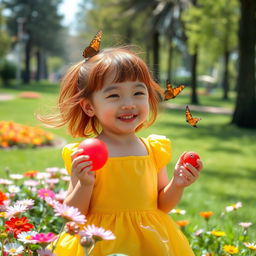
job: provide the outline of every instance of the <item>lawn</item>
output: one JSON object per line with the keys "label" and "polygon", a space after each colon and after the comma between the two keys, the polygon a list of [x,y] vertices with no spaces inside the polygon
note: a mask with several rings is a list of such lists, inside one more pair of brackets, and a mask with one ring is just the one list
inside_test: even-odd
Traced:
{"label": "lawn", "polygon": [[[139,136],[147,136],[151,134],[159,134],[167,136],[172,141],[173,153],[173,159],[168,166],[170,177],[178,156],[184,151],[197,151],[204,163],[204,168],[198,181],[190,187],[186,189],[183,199],[177,207],[187,210],[187,215],[174,217],[178,219],[186,219],[190,221],[191,226],[201,228],[204,224],[204,220],[197,215],[201,211],[214,211],[214,216],[211,220],[211,226],[221,230],[220,220],[225,218],[222,214],[227,206],[241,201],[244,206],[232,214],[232,224],[229,228],[239,229],[236,226],[238,222],[254,222],[256,218],[255,205],[255,182],[256,176],[255,161],[256,149],[255,145],[256,139],[256,130],[240,129],[229,124],[231,119],[231,115],[219,115],[200,112],[193,112],[193,116],[198,116],[202,118],[198,125],[198,129],[190,127],[185,121],[185,115],[183,110],[161,110],[157,122],[146,130],[140,132]],[[38,85],[27,86],[20,90],[8,89],[1,89],[1,92],[14,94],[18,98],[8,101],[0,101],[1,120],[10,120],[29,125],[35,125],[39,123],[34,116],[34,112],[42,112],[54,105],[58,88],[56,84],[42,83]],[[7,151],[1,150],[0,159],[0,167],[1,177],[6,176],[4,171],[7,167],[14,173],[21,173],[33,169],[41,171],[48,167],[57,166],[62,167],[63,163],[61,159],[61,148],[44,148],[40,149],[29,149],[21,150],[15,149]],[[232,109],[235,95],[231,93],[231,99],[226,102],[220,101],[221,93],[218,91],[211,95],[199,95],[200,104],[226,107]],[[19,93],[24,90],[39,91],[43,97],[39,99],[26,99],[18,97]],[[67,134],[64,128],[54,130],[46,129],[69,142],[76,141]],[[189,104],[189,97],[187,92],[173,100],[174,103],[183,104]],[[255,224],[250,230],[252,237],[256,237]],[[190,224],[186,228],[190,230]]]}

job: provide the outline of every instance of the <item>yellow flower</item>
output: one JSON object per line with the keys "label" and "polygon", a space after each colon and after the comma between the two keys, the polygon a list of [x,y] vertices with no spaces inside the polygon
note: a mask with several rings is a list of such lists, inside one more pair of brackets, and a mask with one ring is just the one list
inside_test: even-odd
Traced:
{"label": "yellow flower", "polygon": [[211,231],[211,234],[217,237],[227,236],[226,235],[226,233],[222,231]]}
{"label": "yellow flower", "polygon": [[0,219],[1,217],[4,218],[6,217],[6,213],[4,212],[0,212]]}
{"label": "yellow flower", "polygon": [[237,254],[239,251],[240,250],[236,247],[231,245],[224,245],[223,250],[228,253],[231,254]]}

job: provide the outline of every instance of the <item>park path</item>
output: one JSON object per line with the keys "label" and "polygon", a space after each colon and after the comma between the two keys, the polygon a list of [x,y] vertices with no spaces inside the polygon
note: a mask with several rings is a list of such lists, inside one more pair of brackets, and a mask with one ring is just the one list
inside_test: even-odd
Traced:
{"label": "park path", "polygon": [[[232,114],[233,112],[232,110],[227,108],[221,107],[206,106],[194,105],[189,105],[190,110],[195,111],[211,113],[216,114]],[[186,105],[185,105],[166,102],[162,103],[162,105],[164,108],[171,109],[177,109],[184,110]],[[0,93],[0,101],[4,101],[9,100],[16,98],[13,95],[5,93]]]}
{"label": "park path", "polygon": [[194,105],[186,104],[186,105],[171,103],[163,103],[162,106],[168,109],[177,109],[184,110],[186,106],[187,105],[188,105],[190,110],[194,111],[210,113],[217,114],[227,114],[229,115],[233,113],[233,110],[227,108],[221,107],[206,106]]}

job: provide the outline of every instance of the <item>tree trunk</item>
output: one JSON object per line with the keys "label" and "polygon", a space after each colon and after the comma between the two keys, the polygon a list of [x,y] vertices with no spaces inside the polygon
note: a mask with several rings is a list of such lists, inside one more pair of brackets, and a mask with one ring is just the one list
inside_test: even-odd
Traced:
{"label": "tree trunk", "polygon": [[131,26],[129,26],[126,30],[126,38],[125,36],[126,40],[126,44],[130,45],[132,42],[133,31]]}
{"label": "tree trunk", "polygon": [[43,51],[39,49],[36,53],[37,66],[36,77],[36,81],[40,81],[42,79],[47,79],[48,77],[47,71],[46,58],[44,51]]}
{"label": "tree trunk", "polygon": [[158,31],[154,31],[153,34],[153,72],[154,78],[158,83],[160,82],[159,77],[159,44],[160,46],[159,39],[159,33]]}
{"label": "tree trunk", "polygon": [[197,90],[196,92],[197,86],[197,68],[198,52],[198,48],[197,46],[195,52],[191,57],[191,89],[191,104],[199,104],[199,101],[197,95]]}
{"label": "tree trunk", "polygon": [[169,45],[167,65],[167,80],[171,81],[172,73],[172,63],[173,49],[172,40],[170,40]]}
{"label": "tree trunk", "polygon": [[233,116],[232,123],[240,127],[247,128],[256,128],[256,120],[255,116],[256,108],[256,100],[255,67],[255,56],[256,34],[255,28],[256,20],[255,22],[256,0],[240,0],[241,8],[241,13],[239,33],[239,65],[238,69],[237,90],[238,88],[235,110]]}
{"label": "tree trunk", "polygon": [[224,71],[222,84],[223,92],[223,100],[228,100],[229,84],[229,63],[230,53],[226,48],[224,56]]}
{"label": "tree trunk", "polygon": [[48,79],[48,67],[47,56],[44,52],[43,62],[44,72],[43,79]]}
{"label": "tree trunk", "polygon": [[30,69],[30,65],[31,49],[31,40],[29,39],[26,44],[25,49],[25,71],[24,75],[23,80],[24,83],[29,84],[30,82],[30,76],[31,74]]}

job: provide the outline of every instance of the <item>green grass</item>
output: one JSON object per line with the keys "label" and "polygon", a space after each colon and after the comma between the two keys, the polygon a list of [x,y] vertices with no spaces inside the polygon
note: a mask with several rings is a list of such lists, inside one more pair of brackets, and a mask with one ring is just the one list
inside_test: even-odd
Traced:
{"label": "green grass", "polygon": [[[198,125],[198,129],[188,126],[184,117],[184,111],[178,110],[166,110],[161,112],[157,121],[154,125],[146,130],[140,132],[139,135],[144,136],[151,134],[159,134],[164,135],[171,139],[173,150],[173,159],[168,166],[170,177],[178,156],[184,151],[195,151],[199,153],[204,164],[204,168],[197,182],[185,190],[184,196],[178,207],[186,209],[188,213],[187,218],[192,222],[198,222],[198,212],[203,211],[213,211],[217,217],[224,211],[226,206],[241,201],[243,206],[234,217],[234,225],[239,222],[255,221],[255,183],[256,175],[255,163],[256,147],[255,149],[256,135],[255,130],[240,129],[229,124],[231,119],[230,115],[220,115],[196,112],[195,115],[202,118]],[[55,103],[58,86],[54,84],[43,84],[27,86],[21,90],[7,89],[2,89],[0,91],[17,95],[23,90],[31,90],[40,92],[42,95],[42,99],[24,99],[18,98],[8,101],[0,101],[1,120],[12,120],[16,122],[31,125],[40,124],[34,117],[34,112],[44,110]],[[8,151],[1,150],[0,155],[0,167],[1,177],[5,176],[4,169],[8,167],[13,173],[21,173],[28,170],[35,169],[42,171],[47,167],[56,166],[63,167],[60,148],[43,148],[41,149],[30,149],[20,150],[16,149]],[[204,95],[199,96],[201,104],[233,108],[234,98],[234,93],[228,102],[220,101],[221,95],[220,91],[216,93],[208,96]],[[64,128],[60,129],[52,130],[47,129],[55,134],[64,138],[69,142],[74,141],[66,132]],[[186,93],[173,101],[174,103],[183,104],[189,104],[189,97]],[[252,234],[256,235],[255,230],[251,230]],[[216,226],[218,223],[218,218],[216,218]]]}

